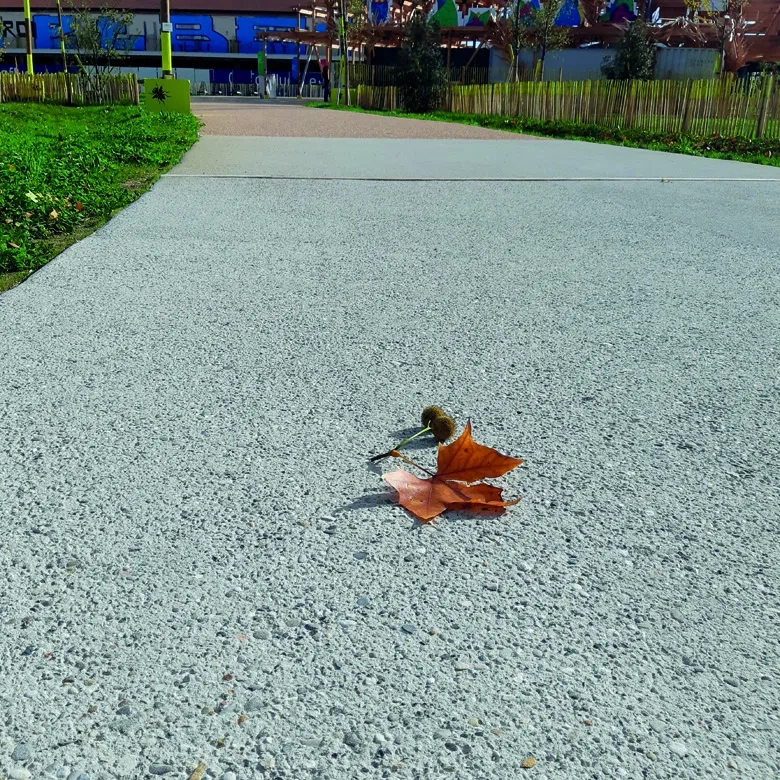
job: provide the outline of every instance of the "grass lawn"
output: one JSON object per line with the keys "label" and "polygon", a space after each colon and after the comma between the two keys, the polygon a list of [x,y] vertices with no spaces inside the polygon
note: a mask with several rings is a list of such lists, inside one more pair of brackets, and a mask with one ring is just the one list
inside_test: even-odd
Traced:
{"label": "grass lawn", "polygon": [[11,103],[0,105],[0,293],[16,285],[71,244],[88,235],[144,192],[197,140],[200,122],[195,116],[176,114],[146,114],[142,108],[125,106],[77,108],[36,104]]}
{"label": "grass lawn", "polygon": [[780,166],[780,139],[752,139],[740,137],[700,136],[660,133],[628,129],[616,129],[594,125],[579,124],[566,121],[547,121],[515,117],[455,113],[439,111],[423,114],[415,114],[398,111],[366,110],[358,107],[338,105],[318,101],[307,103],[308,107],[376,114],[388,116],[459,123],[512,132],[573,140],[580,140],[732,160],[761,164]]}

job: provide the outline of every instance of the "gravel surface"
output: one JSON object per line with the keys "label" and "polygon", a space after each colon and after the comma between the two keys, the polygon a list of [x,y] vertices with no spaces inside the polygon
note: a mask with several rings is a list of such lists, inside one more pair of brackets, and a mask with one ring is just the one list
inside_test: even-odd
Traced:
{"label": "gravel surface", "polygon": [[255,98],[192,98],[192,111],[206,123],[200,132],[206,135],[231,136],[320,137],[345,138],[379,138],[488,139],[509,141],[526,140],[534,137],[465,125],[311,108],[306,107],[305,102],[292,99],[262,100]]}
{"label": "gravel surface", "polygon": [[[505,178],[531,179],[624,178],[654,179],[655,185],[662,179],[689,178],[761,180],[765,182],[755,190],[755,200],[778,198],[779,169],[774,167],[575,141],[553,140],[513,144],[489,140],[435,139],[375,139],[233,137],[205,136],[186,155],[169,176],[196,175],[218,176],[315,177],[334,178],[345,177],[393,179],[470,178],[486,179]],[[603,215],[598,202],[584,205],[583,215]],[[471,203],[473,209],[484,208],[493,201]],[[774,218],[767,224],[772,231],[776,230]],[[447,205],[431,215],[446,213]],[[672,202],[683,204],[685,199],[672,198]],[[648,218],[656,219],[651,209]],[[634,204],[626,204],[625,208],[635,208]],[[647,207],[653,209],[654,198]]]}
{"label": "gravel surface", "polygon": [[[187,778],[201,761],[213,778],[462,778],[494,780],[531,779],[778,777],[779,636],[778,483],[778,235],[773,184],[597,182],[476,183],[235,180],[169,177],[95,233],[0,297],[0,528],[0,620],[0,772],[11,778]],[[444,406],[462,426],[470,415],[476,439],[527,462],[498,481],[520,504],[498,519],[446,513],[436,527],[419,525],[397,505],[380,476],[392,463],[369,467],[365,458],[401,440],[429,402]],[[430,466],[435,448],[423,441],[408,454]]]}

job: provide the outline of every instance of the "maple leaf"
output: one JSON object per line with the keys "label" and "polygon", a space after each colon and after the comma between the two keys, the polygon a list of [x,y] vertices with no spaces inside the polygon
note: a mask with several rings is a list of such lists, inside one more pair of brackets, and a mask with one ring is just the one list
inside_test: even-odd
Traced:
{"label": "maple leaf", "polygon": [[471,424],[469,420],[464,431],[456,441],[448,445],[439,445],[437,473],[429,479],[422,479],[402,469],[383,475],[383,479],[397,490],[399,503],[423,522],[429,522],[447,509],[463,509],[501,513],[504,508],[518,503],[520,499],[512,501],[502,501],[502,489],[476,481],[486,478],[499,477],[523,463],[522,459],[506,456],[491,448],[474,442],[471,435]]}
{"label": "maple leaf", "polygon": [[76,210],[80,212],[81,211],[83,207],[81,202],[79,201],[77,201],[75,205]]}

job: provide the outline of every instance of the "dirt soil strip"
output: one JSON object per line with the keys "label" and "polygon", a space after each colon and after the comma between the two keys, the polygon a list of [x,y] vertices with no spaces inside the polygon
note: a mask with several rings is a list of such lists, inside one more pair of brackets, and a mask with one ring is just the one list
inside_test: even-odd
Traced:
{"label": "dirt soil strip", "polygon": [[302,102],[292,99],[260,100],[256,98],[232,98],[211,97],[192,99],[192,111],[206,124],[201,130],[201,134],[227,136],[266,136],[352,138],[458,139],[525,140],[546,140],[537,137],[453,123],[401,118],[322,109],[308,108]]}

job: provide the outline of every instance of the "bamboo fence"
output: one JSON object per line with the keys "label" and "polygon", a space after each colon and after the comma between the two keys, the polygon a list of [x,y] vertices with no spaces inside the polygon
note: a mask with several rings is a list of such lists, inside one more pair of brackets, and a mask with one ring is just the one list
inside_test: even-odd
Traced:
{"label": "bamboo fence", "polygon": [[55,73],[49,74],[34,74],[6,72],[0,72],[0,102],[33,102],[76,105],[139,104],[139,86],[136,74],[122,74],[101,77],[99,88],[94,89],[84,77],[76,74]]}
{"label": "bamboo fence", "polygon": [[[375,87],[396,86],[396,66],[377,66],[359,62],[350,64],[350,83],[355,86],[363,85]],[[489,69],[485,67],[451,67],[447,72],[447,77],[450,84],[459,85],[488,84],[489,79]]]}
{"label": "bamboo fence", "polygon": [[[772,76],[747,82],[728,76],[721,79],[678,81],[625,81],[543,82],[533,81],[470,86],[451,86],[442,108],[457,113],[515,116],[545,121],[561,120],[616,129],[635,129],[661,133],[681,133],[701,136],[716,133],[724,136],[780,139],[780,86]],[[358,89],[357,104],[366,109],[395,110],[399,108],[395,87],[370,88],[362,85]]]}

